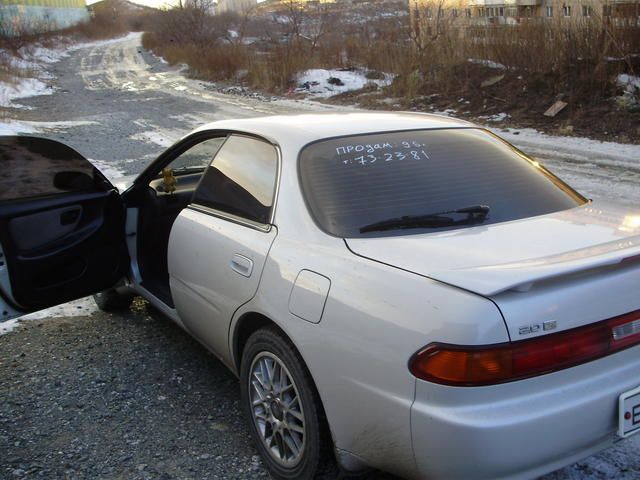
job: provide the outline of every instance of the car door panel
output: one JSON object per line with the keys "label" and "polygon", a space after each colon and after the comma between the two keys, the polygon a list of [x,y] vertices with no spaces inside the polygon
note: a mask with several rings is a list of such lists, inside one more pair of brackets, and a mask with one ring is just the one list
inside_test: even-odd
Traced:
{"label": "car door panel", "polygon": [[82,216],[82,205],[71,205],[68,206],[18,217],[10,220],[8,226],[10,234],[15,241],[17,246],[20,250],[29,250],[41,247],[56,240],[63,238],[75,230]]}
{"label": "car door panel", "polygon": [[[123,202],[115,188],[85,159],[68,147],[50,140],[26,137],[0,137],[0,165],[14,168],[2,170],[8,172],[0,183],[0,243],[7,264],[0,274],[8,278],[0,278],[0,302],[11,306],[4,309],[24,313],[48,307],[106,289],[123,277],[129,264],[124,235],[125,212]],[[10,193],[2,189],[17,185]],[[8,312],[0,318],[8,318]]]}
{"label": "car door panel", "polygon": [[268,231],[257,229],[188,207],[177,218],[171,232],[168,255],[169,261],[170,286],[176,309],[186,328],[225,362],[230,363],[227,338],[233,313],[255,295],[269,250],[277,234],[276,227],[270,227]]}

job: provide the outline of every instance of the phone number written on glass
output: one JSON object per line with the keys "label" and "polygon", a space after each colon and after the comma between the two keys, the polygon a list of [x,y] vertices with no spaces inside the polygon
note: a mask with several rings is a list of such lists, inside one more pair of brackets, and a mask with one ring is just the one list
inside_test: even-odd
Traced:
{"label": "phone number written on glass", "polygon": [[426,145],[416,141],[402,141],[394,144],[389,142],[370,144],[361,144],[347,145],[336,147],[336,153],[339,160],[345,165],[360,165],[364,166],[379,163],[397,162],[408,160],[430,160],[430,156],[426,149]]}

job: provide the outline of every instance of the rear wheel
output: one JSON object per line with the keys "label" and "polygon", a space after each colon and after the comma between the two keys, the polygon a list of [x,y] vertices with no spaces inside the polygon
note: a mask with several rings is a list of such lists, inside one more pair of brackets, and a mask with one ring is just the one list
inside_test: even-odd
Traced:
{"label": "rear wheel", "polygon": [[320,400],[311,377],[298,353],[288,339],[275,329],[266,328],[256,331],[247,341],[241,361],[241,392],[243,407],[249,420],[251,432],[266,465],[273,478],[282,480],[299,479],[336,479],[338,474],[331,438]]}
{"label": "rear wheel", "polygon": [[94,300],[100,310],[107,312],[114,312],[128,309],[133,301],[134,295],[130,292],[119,290],[114,288],[103,291],[97,294],[93,295]]}

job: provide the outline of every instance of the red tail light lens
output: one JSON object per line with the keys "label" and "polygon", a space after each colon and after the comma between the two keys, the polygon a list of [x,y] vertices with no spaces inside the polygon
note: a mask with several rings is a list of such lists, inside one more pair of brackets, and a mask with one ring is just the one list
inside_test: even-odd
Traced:
{"label": "red tail light lens", "polygon": [[455,386],[477,386],[504,383],[547,373],[575,366],[625,349],[640,344],[640,310],[590,325],[527,340],[509,343],[480,346],[464,346],[435,343],[429,345],[414,355],[409,362],[410,372],[418,378],[436,383]]}

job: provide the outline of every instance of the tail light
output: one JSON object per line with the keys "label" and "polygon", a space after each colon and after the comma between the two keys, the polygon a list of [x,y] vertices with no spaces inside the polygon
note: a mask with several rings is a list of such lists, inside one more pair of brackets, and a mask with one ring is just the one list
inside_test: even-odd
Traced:
{"label": "tail light", "polygon": [[590,325],[527,340],[509,343],[478,346],[463,346],[437,343],[433,343],[418,352],[410,359],[409,368],[412,374],[420,379],[441,384],[455,386],[478,386],[504,383],[561,370],[603,357],[630,347],[640,344],[640,310]]}

